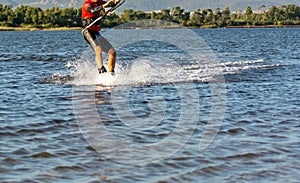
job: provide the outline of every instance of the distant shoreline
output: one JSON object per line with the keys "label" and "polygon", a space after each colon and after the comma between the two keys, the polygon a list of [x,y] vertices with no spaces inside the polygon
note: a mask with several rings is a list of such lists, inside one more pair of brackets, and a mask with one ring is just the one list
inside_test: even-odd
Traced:
{"label": "distant shoreline", "polygon": [[[196,26],[188,26],[185,28],[196,29],[203,29],[212,28],[216,29],[229,28],[300,28],[300,25],[281,25],[283,26],[275,25],[258,26],[254,26],[250,25],[252,26],[228,26],[224,27],[210,26],[204,26],[200,27]],[[73,28],[67,27],[49,28],[32,28],[14,27],[0,27],[0,31],[52,31],[71,30],[80,30],[83,28],[79,27],[71,27]],[[165,29],[169,29],[182,27],[183,26],[174,27],[170,26],[172,27],[160,27],[158,28]],[[143,27],[132,27],[132,29],[143,29]],[[156,27],[151,27],[154,28]],[[151,28],[150,26],[149,28]],[[128,29],[130,29],[129,27]]]}

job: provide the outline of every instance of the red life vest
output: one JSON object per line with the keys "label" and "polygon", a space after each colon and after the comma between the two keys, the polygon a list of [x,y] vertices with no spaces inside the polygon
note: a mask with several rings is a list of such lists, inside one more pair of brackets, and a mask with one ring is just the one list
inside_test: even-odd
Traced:
{"label": "red life vest", "polygon": [[[102,0],[97,0],[97,2],[92,2],[91,0],[87,0],[83,3],[82,8],[82,18],[83,20],[88,19],[95,19],[99,17],[100,15],[100,13],[98,12],[93,14],[88,11],[88,8],[95,8],[95,7],[103,5],[105,2]],[[89,28],[90,30],[99,31],[101,30],[99,29],[101,29],[99,24],[95,24]]]}

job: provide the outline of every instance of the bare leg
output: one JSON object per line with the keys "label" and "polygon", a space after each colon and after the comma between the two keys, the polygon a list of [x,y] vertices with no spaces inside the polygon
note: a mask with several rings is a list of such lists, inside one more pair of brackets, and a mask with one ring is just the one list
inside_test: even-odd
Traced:
{"label": "bare leg", "polygon": [[116,60],[116,50],[114,48],[110,48],[108,52],[108,58],[109,56],[108,61],[108,71],[110,72],[114,72]]}
{"label": "bare leg", "polygon": [[98,69],[98,70],[102,68],[103,66],[102,50],[103,50],[100,43],[98,39],[94,40],[89,31],[87,30],[86,29],[83,33],[84,36],[86,40],[94,50],[95,54],[95,59]]}
{"label": "bare leg", "polygon": [[99,69],[102,68],[103,64],[102,51],[102,47],[101,46],[97,46],[94,48],[95,54],[95,59],[97,66]]}

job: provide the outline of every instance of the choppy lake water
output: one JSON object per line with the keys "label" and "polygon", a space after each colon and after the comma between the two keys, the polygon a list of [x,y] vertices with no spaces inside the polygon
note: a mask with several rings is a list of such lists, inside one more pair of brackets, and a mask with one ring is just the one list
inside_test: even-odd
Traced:
{"label": "choppy lake water", "polygon": [[0,32],[0,79],[1,83],[0,100],[0,182],[271,182],[297,182],[300,169],[300,47],[300,28],[278,28],[276,29],[206,29],[180,30],[176,29],[164,30],[109,30],[103,33],[117,49],[118,53],[116,76],[98,76],[95,66],[93,53],[81,36],[81,31],[64,31]]}

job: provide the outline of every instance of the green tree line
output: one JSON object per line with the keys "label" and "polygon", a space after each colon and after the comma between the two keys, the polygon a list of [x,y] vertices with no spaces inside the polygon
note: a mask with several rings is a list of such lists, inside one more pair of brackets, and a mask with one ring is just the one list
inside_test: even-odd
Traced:
{"label": "green tree line", "polygon": [[[300,6],[292,5],[283,5],[279,7],[272,6],[266,11],[264,5],[260,5],[259,10],[253,11],[251,7],[247,7],[247,9],[243,11],[231,12],[228,6],[222,10],[218,7],[216,10],[208,9],[201,10],[197,9],[193,12],[189,12],[179,7],[175,7],[170,9],[164,9],[160,11],[147,12],[131,10],[125,10],[120,14],[113,13],[107,16],[105,20],[102,22],[104,27],[113,27],[120,24],[143,19],[156,19],[170,21],[177,23],[184,26],[207,27],[247,26],[256,26],[279,25],[300,25]],[[81,27],[81,8],[70,8],[62,9],[55,7],[43,10],[40,7],[20,6],[14,9],[12,5],[4,5],[0,4],[0,26],[21,27],[51,28],[58,27]]]}
{"label": "green tree line", "polygon": [[71,8],[61,9],[54,7],[50,9],[42,10],[41,8],[37,7],[24,6],[22,5],[14,9],[12,5],[4,5],[0,4],[0,26],[21,27],[29,27],[44,28],[61,27],[65,26],[69,27],[73,27],[80,26],[81,22],[81,9]]}

